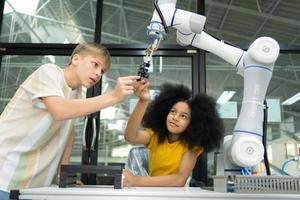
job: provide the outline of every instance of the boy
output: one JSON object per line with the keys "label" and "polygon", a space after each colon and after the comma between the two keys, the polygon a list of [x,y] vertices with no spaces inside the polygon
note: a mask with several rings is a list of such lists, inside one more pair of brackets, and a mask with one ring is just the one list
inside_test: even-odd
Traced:
{"label": "boy", "polygon": [[[114,90],[108,93],[88,99],[80,99],[81,91],[82,86],[87,88],[91,87],[99,81],[101,77],[109,68],[111,63],[111,59],[109,53],[106,48],[99,44],[93,43],[84,43],[77,46],[72,53],[70,63],[64,70],[53,64],[46,64],[41,66],[27,78],[17,91],[15,95],[10,101],[3,112],[0,117],[0,199],[4,199],[3,194],[8,198],[8,192],[13,189],[30,188],[34,187],[49,186],[54,177],[63,153],[67,155],[67,161],[70,154],[74,134],[71,133],[74,118],[90,114],[120,102],[127,96],[133,93],[134,89],[133,85],[140,76],[131,76],[118,78]],[[67,151],[64,152],[65,146],[68,146]]]}

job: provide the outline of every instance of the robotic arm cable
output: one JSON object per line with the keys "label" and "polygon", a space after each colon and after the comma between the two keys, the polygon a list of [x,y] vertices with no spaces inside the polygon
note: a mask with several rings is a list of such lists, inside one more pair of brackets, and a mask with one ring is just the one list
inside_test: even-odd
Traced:
{"label": "robotic arm cable", "polygon": [[267,129],[268,113],[268,108],[269,108],[267,104],[267,103],[266,99],[264,102],[265,106],[264,108],[263,125],[263,136],[262,141],[264,149],[264,162],[266,170],[266,173],[268,176],[271,175],[270,167],[269,163],[267,147]]}
{"label": "robotic arm cable", "polygon": [[154,0],[154,6],[160,18],[166,34],[170,33],[169,32],[169,30],[164,18],[159,7],[157,3],[158,1],[159,0]]}

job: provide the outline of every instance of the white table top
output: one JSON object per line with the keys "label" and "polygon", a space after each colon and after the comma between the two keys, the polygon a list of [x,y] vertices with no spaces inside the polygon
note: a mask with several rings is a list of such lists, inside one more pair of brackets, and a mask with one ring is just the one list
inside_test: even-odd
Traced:
{"label": "white table top", "polygon": [[115,189],[111,186],[89,186],[79,187],[59,188],[56,186],[51,187],[46,187],[30,189],[26,189],[20,190],[20,199],[47,200],[97,200],[107,199],[114,200],[136,200],[140,199],[147,200],[161,199],[166,200],[199,199],[203,199],[207,200],[218,199],[230,200],[235,199],[266,199],[270,200],[285,199],[300,199],[300,194],[263,194],[265,193],[258,194],[250,193],[252,194],[240,193],[219,193],[198,188],[188,187],[135,187],[119,189]]}

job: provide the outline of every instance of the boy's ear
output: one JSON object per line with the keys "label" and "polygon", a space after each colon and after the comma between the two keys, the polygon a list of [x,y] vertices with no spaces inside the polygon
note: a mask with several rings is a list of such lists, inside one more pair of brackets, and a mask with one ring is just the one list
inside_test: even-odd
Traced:
{"label": "boy's ear", "polygon": [[72,63],[73,65],[77,65],[78,62],[80,58],[80,55],[78,54],[74,54],[72,58]]}

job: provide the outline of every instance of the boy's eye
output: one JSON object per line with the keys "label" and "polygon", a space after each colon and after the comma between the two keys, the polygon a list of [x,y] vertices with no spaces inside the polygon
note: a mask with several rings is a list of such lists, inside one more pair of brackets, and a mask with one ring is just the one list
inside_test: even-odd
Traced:
{"label": "boy's eye", "polygon": [[96,62],[92,62],[92,64],[96,67],[98,67],[98,63]]}

